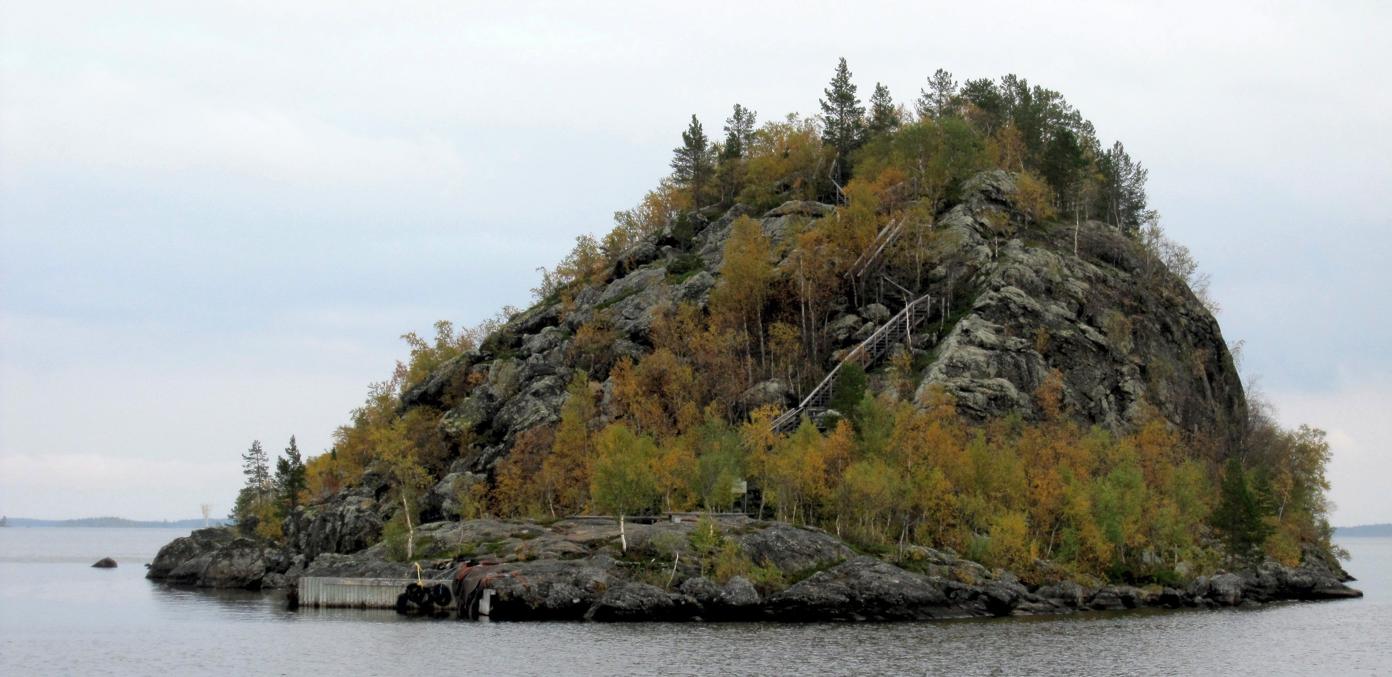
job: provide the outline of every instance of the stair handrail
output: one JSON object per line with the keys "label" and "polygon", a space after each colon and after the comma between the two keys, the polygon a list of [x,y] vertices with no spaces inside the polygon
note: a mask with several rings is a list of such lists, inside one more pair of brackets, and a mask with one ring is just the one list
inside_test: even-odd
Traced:
{"label": "stair handrail", "polygon": [[854,359],[864,356],[864,367],[879,356],[871,355],[869,346],[878,339],[897,328],[901,320],[913,321],[909,313],[920,304],[928,304],[929,314],[924,319],[931,316],[931,294],[926,294],[909,303],[868,337],[852,348],[822,380],[809,393],[797,406],[783,413],[772,422],[771,430],[778,431],[791,420],[795,419],[823,390],[828,388],[843,366]]}

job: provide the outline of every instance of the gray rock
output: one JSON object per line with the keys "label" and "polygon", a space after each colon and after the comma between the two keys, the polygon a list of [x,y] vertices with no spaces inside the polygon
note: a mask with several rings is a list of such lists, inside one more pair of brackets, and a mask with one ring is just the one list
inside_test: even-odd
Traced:
{"label": "gray rock", "polygon": [[923,620],[937,618],[985,616],[992,614],[981,601],[966,593],[961,585],[912,573],[871,557],[861,556],[815,574],[774,595],[769,599],[768,612],[775,619],[816,622],[842,620]]}
{"label": "gray rock", "polygon": [[107,557],[99,560],[90,566],[93,568],[117,568],[117,562],[111,558]]}
{"label": "gray rock", "polygon": [[1242,577],[1236,574],[1226,573],[1215,576],[1207,581],[1207,590],[1204,596],[1211,601],[1222,606],[1236,606],[1241,603],[1244,584]]}
{"label": "gray rock", "polygon": [[788,201],[770,210],[765,214],[765,218],[796,215],[818,218],[835,213],[835,206],[812,201]]}
{"label": "gray rock", "polygon": [[745,555],[756,564],[774,566],[783,572],[797,574],[834,565],[852,556],[853,552],[840,540],[821,530],[773,522],[765,527],[737,536],[740,546]]}
{"label": "gray rock", "polygon": [[1095,592],[1087,589],[1073,581],[1066,580],[1050,585],[1042,586],[1035,592],[1039,596],[1054,602],[1063,607],[1078,609],[1084,608]]}
{"label": "gray rock", "polygon": [[740,395],[740,403],[747,411],[751,411],[761,406],[769,405],[786,406],[792,402],[793,395],[787,383],[780,379],[771,379],[755,384]]}
{"label": "gray rock", "polygon": [[500,401],[505,401],[511,398],[521,386],[521,362],[513,357],[492,361],[487,378],[487,384],[494,397]]}
{"label": "gray rock", "polygon": [[478,351],[468,351],[448,360],[433,371],[426,379],[406,389],[401,398],[401,410],[416,406],[426,406],[439,407],[445,404],[446,397],[450,392],[461,388],[469,370],[482,359]]}
{"label": "gray rock", "polygon": [[715,277],[706,271],[699,271],[679,284],[673,293],[674,299],[680,302],[704,304],[709,298],[710,293],[716,283]]}
{"label": "gray rock", "polygon": [[860,309],[860,315],[868,321],[877,325],[881,325],[889,321],[893,314],[886,306],[878,303],[872,303],[865,306]]}
{"label": "gray rock", "polygon": [[831,337],[834,343],[838,345],[847,343],[855,332],[859,330],[863,323],[860,317],[854,314],[844,314],[831,321],[826,328],[827,335]]}
{"label": "gray rock", "polygon": [[628,583],[607,589],[603,595],[585,614],[586,620],[603,621],[648,621],[681,620],[697,615],[699,608],[694,599],[683,595],[669,593],[646,583]]}
{"label": "gray rock", "polygon": [[653,240],[647,239],[634,244],[617,256],[612,269],[613,277],[620,277],[658,259],[661,255],[661,250]]}
{"label": "gray rock", "polygon": [[287,539],[297,551],[312,560],[322,553],[350,553],[359,551],[377,542],[381,535],[383,521],[371,494],[342,493],[327,502],[301,509],[297,518],[288,521]]}
{"label": "gray rock", "polygon": [[495,430],[504,432],[503,439],[510,439],[518,433],[540,425],[558,420],[561,406],[565,398],[567,379],[559,375],[553,375],[531,382],[524,391],[511,399],[500,407],[492,423]]}
{"label": "gray rock", "polygon": [[496,620],[581,620],[610,588],[620,583],[611,573],[615,566],[612,560],[601,556],[588,559],[560,561],[544,560],[506,564],[499,567],[489,585],[495,591],[492,618]]}
{"label": "gray rock", "polygon": [[542,354],[562,345],[567,339],[568,333],[559,327],[551,326],[543,329],[536,334],[523,338],[522,351],[529,355]]}
{"label": "gray rock", "polygon": [[[208,556],[219,548],[230,543],[238,537],[235,531],[232,527],[213,527],[193,531],[189,536],[177,538],[161,548],[147,570],[146,577],[153,580],[172,580],[174,572],[192,560]],[[195,583],[201,566],[192,571],[191,576],[187,573],[174,582]]]}
{"label": "gray rock", "polygon": [[[196,582],[199,587],[259,589],[262,585],[262,579],[267,572],[267,547],[264,542],[248,538],[237,538],[209,554],[205,564],[198,573]],[[193,572],[176,570],[172,578],[188,578]]]}
{"label": "gray rock", "polygon": [[444,415],[440,425],[442,430],[451,437],[459,438],[478,429],[490,420],[497,410],[497,404],[486,387],[477,389],[471,396],[464,399]]}
{"label": "gray rock", "polygon": [[852,339],[858,343],[868,339],[880,326],[872,322],[866,322],[852,335]]}
{"label": "gray rock", "polygon": [[1114,610],[1135,608],[1140,605],[1142,597],[1141,591],[1131,586],[1117,585],[1108,585],[1099,589],[1094,593],[1089,601],[1089,605],[1092,609],[1103,610]]}
{"label": "gray rock", "polygon": [[704,606],[715,606],[722,603],[722,588],[713,581],[703,576],[694,576],[683,581],[678,588],[681,593],[693,599],[698,603]]}
{"label": "gray rock", "polygon": [[553,326],[559,323],[561,318],[561,306],[557,303],[537,305],[522,312],[509,319],[506,326],[509,331],[519,335],[534,334],[549,326]]}
{"label": "gray rock", "polygon": [[353,554],[324,553],[314,558],[303,571],[303,576],[316,577],[376,577],[387,578],[414,577],[415,569],[408,564],[386,560],[377,552],[361,552]]}
{"label": "gray rock", "polygon": [[431,489],[425,502],[432,508],[438,508],[446,517],[457,517],[459,513],[458,497],[472,485],[486,481],[486,477],[482,475],[468,472],[452,472],[447,474],[437,483]]}
{"label": "gray rock", "polygon": [[734,608],[751,607],[760,603],[760,595],[752,582],[741,576],[736,576],[729,579],[720,591],[719,600],[725,606]]}

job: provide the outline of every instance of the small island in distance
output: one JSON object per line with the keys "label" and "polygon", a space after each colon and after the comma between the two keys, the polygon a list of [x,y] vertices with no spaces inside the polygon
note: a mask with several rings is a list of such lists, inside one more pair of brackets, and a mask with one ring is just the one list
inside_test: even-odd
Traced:
{"label": "small island in distance", "polygon": [[1365,538],[1376,537],[1392,537],[1392,523],[1380,523],[1378,524],[1372,524],[1341,527],[1335,527],[1335,537],[1361,537]]}
{"label": "small island in distance", "polygon": [[222,526],[231,522],[224,518],[195,518],[175,520],[133,520],[119,517],[105,516],[60,520],[25,518],[0,518],[0,526],[19,527],[90,527],[113,528],[199,528],[206,526]]}

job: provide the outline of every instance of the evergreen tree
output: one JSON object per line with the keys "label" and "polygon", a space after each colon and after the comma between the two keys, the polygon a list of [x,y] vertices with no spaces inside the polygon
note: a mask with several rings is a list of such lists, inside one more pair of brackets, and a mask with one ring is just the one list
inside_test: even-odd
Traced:
{"label": "evergreen tree", "polygon": [[836,150],[836,165],[835,176],[838,184],[843,185],[850,177],[850,155],[863,141],[865,129],[864,108],[856,94],[856,87],[851,80],[851,75],[845,58],[841,58],[829,86],[824,91],[825,98],[820,100],[823,124],[823,142]]}
{"label": "evergreen tree", "polygon": [[306,469],[294,436],[292,436],[285,451],[285,455],[277,460],[274,483],[281,500],[289,513],[298,505],[299,496],[306,486]]}
{"label": "evergreen tree", "polygon": [[757,114],[737,103],[734,107],[732,115],[726,119],[724,129],[726,137],[720,148],[715,178],[721,203],[730,203],[743,188],[747,172],[746,161],[752,146]]}
{"label": "evergreen tree", "polygon": [[1249,485],[1247,474],[1238,459],[1234,457],[1228,461],[1221,484],[1219,504],[1212,514],[1213,523],[1227,544],[1230,555],[1240,560],[1249,562],[1261,555],[1263,546],[1270,530],[1264,520],[1259,498]]}
{"label": "evergreen tree", "polygon": [[267,496],[271,489],[271,478],[269,466],[269,460],[259,441],[255,440],[247,451],[242,455],[243,461],[243,472],[246,479],[246,486],[251,488],[253,495],[259,500]]}
{"label": "evergreen tree", "polygon": [[889,90],[882,84],[877,82],[873,93],[870,99],[870,116],[868,124],[868,132],[873,136],[884,134],[897,129],[901,123],[899,112],[892,100]]}
{"label": "evergreen tree", "polygon": [[733,108],[732,114],[725,122],[724,129],[726,136],[721,153],[721,159],[725,160],[744,157],[749,151],[752,141],[757,119],[757,113],[736,103]]}
{"label": "evergreen tree", "polygon": [[1101,185],[1097,197],[1096,209],[1106,221],[1117,227],[1136,232],[1147,219],[1146,203],[1147,197],[1145,188],[1148,172],[1139,162],[1133,162],[1119,140],[1098,159],[1098,169],[1101,176]]}
{"label": "evergreen tree", "polygon": [[928,79],[926,89],[921,90],[921,95],[917,102],[917,112],[921,119],[938,118],[952,113],[955,100],[957,96],[957,84],[954,80],[951,73],[939,67]]}
{"label": "evergreen tree", "polygon": [[1010,111],[1008,102],[995,82],[988,78],[982,78],[965,81],[960,90],[960,98],[967,103],[968,118],[986,135],[992,134],[1008,121]]}
{"label": "evergreen tree", "polygon": [[243,464],[243,473],[246,478],[246,482],[236,498],[230,517],[235,520],[242,529],[248,533],[257,526],[258,519],[269,501],[273,489],[269,466],[269,460],[259,441],[253,442],[247,451],[242,454]]}
{"label": "evergreen tree", "polygon": [[1040,172],[1056,193],[1056,200],[1059,207],[1066,210],[1076,207],[1077,197],[1082,184],[1083,171],[1088,165],[1087,158],[1076,134],[1065,128],[1056,130],[1045,148]]}
{"label": "evergreen tree", "polygon": [[713,166],[708,139],[699,120],[694,114],[687,129],[682,134],[682,145],[675,148],[671,166],[673,170],[673,177],[677,184],[691,191],[694,205],[699,208],[702,203],[702,198],[713,172]]}

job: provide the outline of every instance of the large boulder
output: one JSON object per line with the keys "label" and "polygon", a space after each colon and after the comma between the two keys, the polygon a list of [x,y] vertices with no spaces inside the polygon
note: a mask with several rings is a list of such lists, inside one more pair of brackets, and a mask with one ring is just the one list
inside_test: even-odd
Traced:
{"label": "large boulder", "polygon": [[670,593],[647,583],[627,583],[607,589],[600,598],[585,614],[586,620],[603,621],[668,621],[689,619],[699,614],[700,607],[693,598],[680,594]]}
{"label": "large boulder", "polygon": [[845,543],[822,530],[779,523],[772,523],[736,536],[742,551],[753,562],[760,565],[771,565],[786,573],[801,574],[835,565],[849,558],[854,554]]}
{"label": "large boulder", "polygon": [[766,212],[765,217],[770,218],[792,215],[796,215],[817,218],[834,214],[835,206],[819,202],[794,200],[786,202]]}
{"label": "large boulder", "polygon": [[189,536],[176,539],[160,549],[147,571],[146,578],[178,584],[202,587],[260,589],[267,573],[283,573],[290,565],[283,549],[260,539],[239,535],[232,527],[215,527],[195,531]]}
{"label": "large boulder", "polygon": [[360,552],[350,555],[346,554],[324,553],[313,559],[303,571],[303,575],[312,577],[391,578],[413,577],[415,573],[414,567],[406,563],[391,561],[383,557],[380,552]]}
{"label": "large boulder", "polygon": [[1200,589],[1204,591],[1203,596],[1210,601],[1221,606],[1236,606],[1242,602],[1243,596],[1244,581],[1241,576],[1231,573],[1223,573],[1208,579],[1205,584],[1200,584]]}
{"label": "large boulder", "polygon": [[268,554],[268,547],[264,542],[248,538],[239,538],[217,550],[210,555],[206,564],[199,573],[197,583],[199,587],[257,589],[262,588],[262,580],[268,571],[268,565],[273,556]]}
{"label": "large boulder", "polygon": [[768,604],[768,614],[779,620],[814,622],[845,620],[919,620],[984,616],[993,614],[985,604],[964,593],[965,585],[915,574],[873,557],[861,556],[815,574],[772,596]]}
{"label": "large boulder", "polygon": [[1318,558],[1307,557],[1298,567],[1289,567],[1268,559],[1254,570],[1245,571],[1237,574],[1242,580],[1242,599],[1257,602],[1266,602],[1282,600],[1309,600],[1354,598],[1363,596],[1361,592],[1345,585],[1342,579],[1347,575],[1341,571],[1335,572]]}
{"label": "large boulder", "polygon": [[[233,527],[212,527],[193,531],[189,536],[177,538],[161,548],[147,570],[146,577],[153,580],[170,580],[174,571],[192,560],[208,556],[219,548],[230,543],[238,537]],[[197,572],[202,571],[200,566],[195,572],[191,579],[186,575],[178,582],[195,583],[197,579]]]}
{"label": "large boulder", "polygon": [[847,343],[864,323],[858,315],[848,313],[840,316],[828,323],[825,329],[835,345]]}
{"label": "large boulder", "polygon": [[492,602],[492,618],[496,620],[581,620],[611,587],[619,583],[614,571],[616,564],[604,555],[582,560],[540,560],[505,564],[498,567],[487,586],[496,592]]}
{"label": "large boulder", "polygon": [[381,536],[383,520],[378,511],[378,506],[372,495],[364,493],[343,493],[324,503],[300,509],[295,518],[287,521],[287,539],[295,549],[311,560],[323,553],[350,553],[359,551],[377,542]]}
{"label": "large boulder", "polygon": [[755,384],[741,394],[739,402],[749,412],[762,406],[773,405],[784,407],[791,403],[793,399],[793,394],[787,383],[780,379],[770,379]]}

